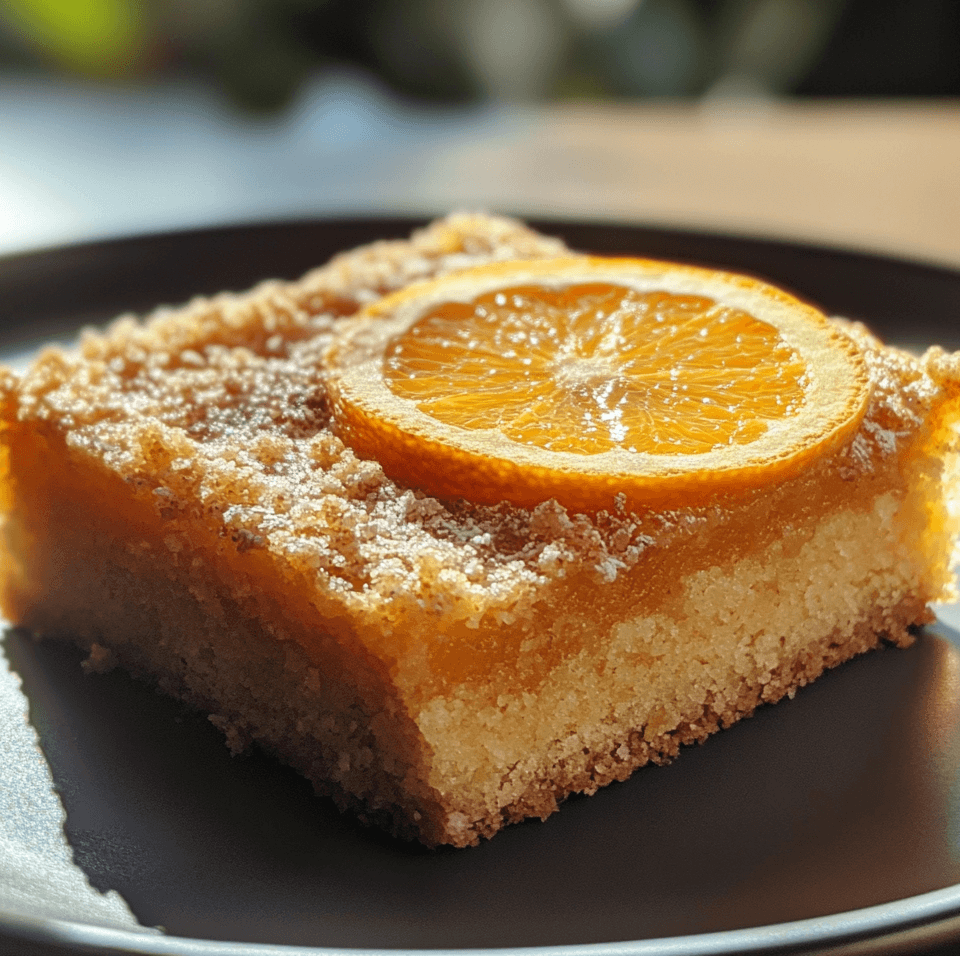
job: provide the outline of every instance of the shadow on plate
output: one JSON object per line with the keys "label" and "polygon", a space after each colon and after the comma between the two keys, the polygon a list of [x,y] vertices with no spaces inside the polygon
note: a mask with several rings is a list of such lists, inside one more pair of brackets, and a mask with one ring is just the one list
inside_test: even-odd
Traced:
{"label": "shadow on plate", "polygon": [[689,750],[667,768],[646,768],[590,798],[575,798],[547,822],[516,825],[475,849],[427,851],[360,827],[310,790],[300,777],[260,753],[232,758],[210,722],[121,673],[82,675],[77,650],[7,633],[5,649],[29,699],[30,713],[67,814],[66,833],[77,862],[99,890],[117,889],[140,921],[178,936],[319,946],[404,948],[511,947],[644,939],[772,924],[892,901],[960,882],[960,634],[936,624],[908,651],[885,649],[839,668],[785,702]]}

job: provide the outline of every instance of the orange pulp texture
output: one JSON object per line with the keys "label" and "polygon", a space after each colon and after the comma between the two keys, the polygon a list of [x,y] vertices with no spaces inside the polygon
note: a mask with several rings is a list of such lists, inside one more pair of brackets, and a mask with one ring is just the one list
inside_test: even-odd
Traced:
{"label": "orange pulp texture", "polygon": [[[384,376],[391,390],[437,420],[468,429],[497,428],[518,443],[591,456],[617,447],[656,454],[699,453],[725,445],[750,443],[766,430],[768,423],[792,414],[803,400],[803,364],[772,327],[741,310],[722,307],[706,296],[637,291],[608,283],[583,283],[556,290],[538,286],[515,287],[481,295],[472,303],[447,302],[432,309],[390,345],[384,357]],[[463,391],[465,382],[477,382],[477,391]]]}

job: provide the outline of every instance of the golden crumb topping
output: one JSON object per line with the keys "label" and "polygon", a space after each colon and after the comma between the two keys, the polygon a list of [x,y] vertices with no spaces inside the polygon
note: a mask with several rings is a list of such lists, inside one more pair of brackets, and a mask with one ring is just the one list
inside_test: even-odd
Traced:
{"label": "golden crumb topping", "polygon": [[[608,582],[637,561],[644,549],[681,530],[717,519],[718,506],[658,513],[580,515],[549,501],[530,510],[503,505],[482,507],[434,499],[388,480],[377,463],[357,459],[330,429],[322,356],[336,321],[387,292],[421,279],[499,259],[553,257],[565,253],[563,245],[508,219],[477,215],[453,215],[403,241],[381,242],[341,256],[295,283],[268,282],[247,293],[196,300],[184,308],[161,310],[143,322],[124,316],[104,332],[86,332],[76,351],[45,350],[21,380],[5,371],[0,378],[0,416],[45,424],[63,435],[74,452],[102,461],[172,522],[188,515],[244,550],[265,547],[298,574],[312,575],[345,600],[365,603],[421,593],[424,581],[444,581],[444,592],[467,604],[508,607],[529,587],[584,569]],[[872,395],[866,417],[851,441],[821,466],[845,475],[868,472],[903,439],[922,429],[946,390],[958,392],[958,359],[931,352],[924,360],[882,347],[860,326],[846,329],[863,350],[870,370]]]}

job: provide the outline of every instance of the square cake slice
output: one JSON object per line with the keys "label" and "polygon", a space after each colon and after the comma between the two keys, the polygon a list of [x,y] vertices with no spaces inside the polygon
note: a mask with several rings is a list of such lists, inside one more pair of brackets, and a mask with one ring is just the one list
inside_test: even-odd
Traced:
{"label": "square cake slice", "polygon": [[532,507],[435,498],[389,479],[377,462],[358,458],[333,429],[323,357],[340,320],[391,291],[474,264],[565,255],[563,245],[509,220],[478,215],[449,217],[403,241],[378,243],[344,255],[295,282],[268,282],[245,294],[217,296],[85,334],[75,351],[45,350],[23,376],[0,372],[0,490],[3,610],[10,621],[44,638],[76,642],[89,652],[89,668],[120,666],[209,713],[235,750],[256,742],[302,772],[320,791],[398,834],[435,844],[472,845],[512,821],[549,815],[569,793],[592,791],[750,714],[760,703],[781,699],[829,668],[885,641],[907,646],[914,628],[930,619],[928,603],[952,595],[956,427],[960,407],[960,358],[935,349],[920,358],[883,346],[859,326],[844,327],[862,352],[871,380],[866,414],[850,438],[794,475],[736,498],[683,507],[577,513],[549,499]]}

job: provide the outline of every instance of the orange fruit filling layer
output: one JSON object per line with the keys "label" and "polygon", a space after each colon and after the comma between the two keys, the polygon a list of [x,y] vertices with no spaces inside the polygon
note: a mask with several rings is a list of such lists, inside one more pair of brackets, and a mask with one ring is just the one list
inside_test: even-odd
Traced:
{"label": "orange fruit filling layer", "polygon": [[[733,522],[713,516],[703,523],[678,523],[669,534],[684,545],[650,548],[634,567],[600,589],[592,572],[565,576],[537,594],[535,602],[509,609],[495,607],[472,623],[454,614],[438,614],[430,601],[375,605],[367,612],[352,615],[336,595],[321,595],[309,578],[289,574],[264,550],[241,551],[198,521],[192,528],[161,518],[150,501],[123,494],[122,478],[74,458],[59,440],[16,428],[10,438],[18,487],[19,564],[7,578],[2,603],[13,618],[29,622],[42,587],[48,609],[68,600],[77,583],[58,566],[66,554],[81,553],[106,563],[121,563],[146,574],[156,561],[157,586],[183,578],[193,593],[208,576],[228,580],[250,618],[267,613],[274,636],[297,641],[328,676],[349,671],[366,687],[394,683],[412,704],[419,704],[462,684],[489,686],[493,701],[506,685],[533,694],[562,659],[595,651],[618,622],[659,612],[677,613],[678,583],[693,572],[714,567],[721,553],[729,563],[782,539],[786,554],[798,552],[825,514],[863,508],[900,482],[898,464],[874,462],[875,472],[854,484],[830,469],[818,469],[741,505]],[[942,520],[924,533],[926,515],[916,514],[913,534],[942,534]],[[175,530],[180,543],[171,553],[167,541]]]}

